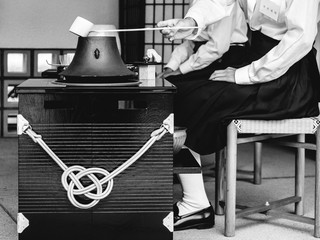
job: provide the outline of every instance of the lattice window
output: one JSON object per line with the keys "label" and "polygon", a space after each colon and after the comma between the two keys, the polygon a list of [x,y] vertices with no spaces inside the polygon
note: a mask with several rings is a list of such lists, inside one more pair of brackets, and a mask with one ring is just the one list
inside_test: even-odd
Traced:
{"label": "lattice window", "polygon": [[75,49],[25,49],[11,48],[13,49],[5,48],[0,48],[0,137],[17,137],[16,130],[16,116],[18,112],[18,103],[19,99],[17,93],[16,95],[15,87],[24,81],[29,78],[38,78],[41,82],[41,73],[47,69],[56,68],[56,67],[51,66],[47,63],[59,63],[61,57],[65,56],[70,63],[75,52]]}
{"label": "lattice window", "polygon": [[[145,27],[155,27],[158,22],[162,20],[178,18],[183,18],[189,6],[189,0],[146,0],[146,6],[145,10],[146,12]],[[177,41],[171,42],[164,38],[163,38],[162,34],[158,31],[146,31],[145,34],[145,51],[150,48],[155,49],[163,58],[163,62],[166,63],[169,59],[172,52],[175,46],[181,43],[181,41]]]}
{"label": "lattice window", "polygon": [[[156,27],[156,25],[159,21],[174,18],[183,18],[189,6],[189,0],[120,0],[120,28],[125,28],[136,27],[140,28],[145,27]],[[134,36],[132,33],[125,33],[120,35],[122,43],[123,52],[122,56],[125,62],[142,61],[144,55],[147,49],[155,49],[163,58],[163,63],[167,62],[175,46],[181,43],[181,41],[170,42],[166,39],[164,39],[160,31],[148,31],[144,32],[136,32]]]}

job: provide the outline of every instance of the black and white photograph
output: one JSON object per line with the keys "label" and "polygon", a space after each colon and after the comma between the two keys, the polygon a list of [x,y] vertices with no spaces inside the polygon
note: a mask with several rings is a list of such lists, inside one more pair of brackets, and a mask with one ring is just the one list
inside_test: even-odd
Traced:
{"label": "black and white photograph", "polygon": [[0,240],[261,240],[311,240],[320,237],[320,0],[59,0],[0,0]]}

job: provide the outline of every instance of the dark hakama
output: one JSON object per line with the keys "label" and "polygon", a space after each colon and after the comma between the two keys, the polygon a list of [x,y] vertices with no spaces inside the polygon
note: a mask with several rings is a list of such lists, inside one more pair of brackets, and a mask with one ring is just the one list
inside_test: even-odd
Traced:
{"label": "dark hakama", "polygon": [[265,83],[250,85],[240,85],[233,83],[214,81],[208,80],[213,70],[224,69],[229,66],[238,68],[258,59],[264,55],[279,42],[258,32],[253,32],[251,43],[249,50],[245,47],[236,46],[230,47],[229,51],[219,60],[215,62],[205,69],[182,75],[166,78],[177,87],[177,92],[175,96],[174,105],[175,125],[187,127],[187,139],[185,144],[191,149],[201,154],[209,154],[221,149],[226,145],[226,128],[232,119],[278,119],[295,118],[317,116],[319,113],[318,106],[320,77],[315,57],[314,50],[310,51],[306,56],[295,64],[282,76],[275,80]]}

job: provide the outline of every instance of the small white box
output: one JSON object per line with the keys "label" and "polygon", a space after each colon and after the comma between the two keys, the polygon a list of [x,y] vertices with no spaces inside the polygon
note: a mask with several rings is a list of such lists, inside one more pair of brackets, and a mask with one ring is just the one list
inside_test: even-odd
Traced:
{"label": "small white box", "polygon": [[145,65],[139,65],[139,80],[154,80],[156,77],[156,65],[151,64],[147,64]]}

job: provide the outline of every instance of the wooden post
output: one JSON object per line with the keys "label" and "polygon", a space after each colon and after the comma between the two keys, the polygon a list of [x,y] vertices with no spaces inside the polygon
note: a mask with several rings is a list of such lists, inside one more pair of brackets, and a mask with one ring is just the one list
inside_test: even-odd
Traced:
{"label": "wooden post", "polygon": [[320,238],[320,132],[319,127],[316,133],[316,159],[315,178],[315,216],[314,235],[315,237]]}
{"label": "wooden post", "polygon": [[[303,215],[304,213],[304,192],[305,172],[305,150],[306,149],[298,147],[296,153],[295,176],[295,196],[297,196],[301,197],[301,201],[296,203],[295,204],[295,213],[298,215]],[[305,142],[305,134],[299,134],[297,137],[298,142]]]}
{"label": "wooden post", "polygon": [[237,130],[235,125],[232,121],[228,126],[227,131],[227,147],[226,170],[226,195],[225,218],[225,236],[230,237],[235,236],[235,214],[236,208],[235,210],[236,204],[236,184],[237,162]]}
{"label": "wooden post", "polygon": [[222,215],[224,214],[224,210],[223,207],[220,206],[219,202],[223,200],[224,200],[224,190],[223,186],[224,178],[224,163],[223,150],[219,150],[221,151],[216,152],[215,156],[216,156],[215,178],[215,213],[218,215]]}
{"label": "wooden post", "polygon": [[255,142],[254,145],[254,184],[260,185],[261,184],[262,174],[262,158],[261,154],[262,148],[262,143],[260,142]]}

